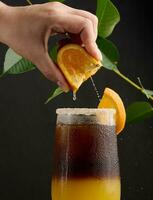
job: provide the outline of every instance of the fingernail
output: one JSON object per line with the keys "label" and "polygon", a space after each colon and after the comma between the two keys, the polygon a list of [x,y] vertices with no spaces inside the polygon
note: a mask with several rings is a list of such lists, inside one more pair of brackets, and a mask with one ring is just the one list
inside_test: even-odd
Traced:
{"label": "fingernail", "polygon": [[99,49],[99,58],[101,62],[103,59],[101,51]]}
{"label": "fingernail", "polygon": [[96,49],[95,49],[97,53],[97,59],[101,61],[102,61],[102,54],[99,48],[98,47],[98,46],[95,42],[95,45]]}
{"label": "fingernail", "polygon": [[99,48],[97,46],[97,52],[99,60],[102,61],[102,54]]}
{"label": "fingernail", "polygon": [[68,88],[61,83],[61,81],[58,81],[57,84],[61,89],[63,89],[64,92],[68,92],[69,90],[69,88]]}

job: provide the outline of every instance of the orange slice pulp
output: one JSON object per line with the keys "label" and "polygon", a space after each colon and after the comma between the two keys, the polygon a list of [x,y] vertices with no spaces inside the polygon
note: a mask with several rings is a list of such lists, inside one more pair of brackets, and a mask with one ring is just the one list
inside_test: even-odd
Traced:
{"label": "orange slice pulp", "polygon": [[103,96],[98,106],[98,108],[112,108],[116,110],[116,133],[119,134],[124,128],[126,120],[126,113],[124,105],[121,98],[120,97],[116,92],[109,88],[105,88]]}
{"label": "orange slice pulp", "polygon": [[59,67],[64,75],[70,86],[73,91],[73,92],[77,93],[76,92],[84,81],[85,81],[99,70],[102,65],[100,61],[98,61],[87,53],[84,48],[79,45],[75,44],[68,44],[64,46],[58,51],[57,58],[57,63]]}

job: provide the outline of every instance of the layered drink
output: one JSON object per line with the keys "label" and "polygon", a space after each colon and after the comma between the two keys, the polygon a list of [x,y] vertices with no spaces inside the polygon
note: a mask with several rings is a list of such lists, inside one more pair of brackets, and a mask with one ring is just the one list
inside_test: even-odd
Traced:
{"label": "layered drink", "polygon": [[115,110],[111,109],[70,109],[57,109],[57,122],[55,139],[54,160],[52,183],[52,200],[120,200],[120,180],[119,165],[117,147],[117,137],[115,131]]}

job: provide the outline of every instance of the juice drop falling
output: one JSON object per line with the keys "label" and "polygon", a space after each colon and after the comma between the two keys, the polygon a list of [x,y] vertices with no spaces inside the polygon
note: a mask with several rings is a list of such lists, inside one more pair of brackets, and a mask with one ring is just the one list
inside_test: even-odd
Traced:
{"label": "juice drop falling", "polygon": [[76,101],[77,97],[76,99],[76,92],[73,92],[73,101]]}
{"label": "juice drop falling", "polygon": [[91,76],[90,79],[92,83],[94,90],[99,101],[100,103],[101,98],[100,94],[93,79]]}

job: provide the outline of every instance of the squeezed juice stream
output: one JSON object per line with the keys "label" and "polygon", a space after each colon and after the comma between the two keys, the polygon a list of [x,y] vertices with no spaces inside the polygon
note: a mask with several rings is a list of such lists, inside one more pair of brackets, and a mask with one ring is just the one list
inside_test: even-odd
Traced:
{"label": "squeezed juice stream", "polygon": [[95,92],[97,97],[100,103],[101,98],[100,94],[93,79],[91,75],[90,79]]}
{"label": "squeezed juice stream", "polygon": [[[101,98],[100,94],[93,79],[92,76],[90,78],[92,85],[97,97],[99,102],[100,102]],[[76,92],[73,92],[72,94],[73,96],[72,97],[73,101],[76,101],[77,97],[76,96]]]}

